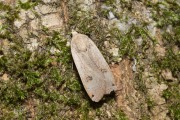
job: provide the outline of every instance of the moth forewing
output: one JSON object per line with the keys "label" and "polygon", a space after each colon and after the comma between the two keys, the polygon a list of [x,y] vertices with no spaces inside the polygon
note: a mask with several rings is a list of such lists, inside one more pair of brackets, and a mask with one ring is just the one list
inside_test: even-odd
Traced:
{"label": "moth forewing", "polygon": [[[89,62],[88,55],[80,53],[83,55],[79,55],[79,53],[76,49],[72,49],[73,58],[77,69],[79,73],[81,79],[85,89],[87,92],[89,96],[93,101],[97,102],[103,97],[105,88],[105,84],[101,82],[101,80],[100,76],[97,75],[90,66],[91,63]],[[98,95],[96,94],[99,93]]]}
{"label": "moth forewing", "polygon": [[112,91],[116,90],[115,83],[113,76],[107,63],[99,50],[96,46],[92,41],[92,40],[85,35],[76,33],[75,35],[74,33],[71,43],[71,50],[74,61],[78,71],[83,84],[85,89],[87,92],[89,96],[93,101],[98,102],[101,100],[104,95],[104,94],[108,94]]}
{"label": "moth forewing", "polygon": [[[93,49],[89,49],[91,50],[89,53],[89,54],[92,59],[92,60],[96,61],[95,63],[99,68],[103,74],[105,79],[104,78],[106,87],[106,92],[104,93],[109,94],[111,93],[109,92],[115,91],[117,89],[115,85],[115,82],[114,77],[112,73],[108,64],[107,63],[99,50],[91,40],[88,41],[92,44],[94,44],[94,45]],[[94,54],[95,53],[97,54]]]}

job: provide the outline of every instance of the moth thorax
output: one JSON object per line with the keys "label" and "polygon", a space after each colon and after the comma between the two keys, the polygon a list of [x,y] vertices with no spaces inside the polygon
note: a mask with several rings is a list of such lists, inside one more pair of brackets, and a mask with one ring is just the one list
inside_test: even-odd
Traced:
{"label": "moth thorax", "polygon": [[79,51],[86,51],[87,49],[86,41],[85,43],[83,40],[79,40],[77,44],[76,45]]}

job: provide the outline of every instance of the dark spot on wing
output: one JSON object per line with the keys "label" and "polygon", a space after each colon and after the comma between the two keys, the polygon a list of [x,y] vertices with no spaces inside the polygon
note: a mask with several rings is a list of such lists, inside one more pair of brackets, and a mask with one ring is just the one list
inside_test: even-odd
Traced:
{"label": "dark spot on wing", "polygon": [[92,76],[87,76],[86,78],[87,82],[91,81],[93,79]]}
{"label": "dark spot on wing", "polygon": [[100,70],[104,73],[108,71],[106,69],[102,69]]}

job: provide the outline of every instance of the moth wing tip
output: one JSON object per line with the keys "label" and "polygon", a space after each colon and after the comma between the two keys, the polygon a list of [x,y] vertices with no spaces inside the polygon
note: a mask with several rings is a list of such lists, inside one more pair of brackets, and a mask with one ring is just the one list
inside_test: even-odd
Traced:
{"label": "moth wing tip", "polygon": [[100,101],[102,98],[103,97],[99,98],[91,98],[93,102],[97,102],[96,103]]}
{"label": "moth wing tip", "polygon": [[101,93],[101,91],[98,95],[98,90],[96,93],[92,95],[92,94],[89,96],[93,102],[97,102],[101,101],[101,100],[105,94],[106,93]]}

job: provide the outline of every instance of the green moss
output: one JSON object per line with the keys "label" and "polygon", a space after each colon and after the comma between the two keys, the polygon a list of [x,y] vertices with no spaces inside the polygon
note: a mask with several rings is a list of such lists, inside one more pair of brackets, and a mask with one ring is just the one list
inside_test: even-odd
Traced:
{"label": "green moss", "polygon": [[174,72],[176,72],[180,70],[180,56],[177,54],[176,56],[171,50],[169,51],[168,52],[165,58],[166,59],[163,59],[160,63],[160,67],[166,69],[164,68],[169,68],[170,69]]}
{"label": "green moss", "polygon": [[157,73],[159,73],[158,71],[165,69],[170,69],[172,71],[173,75],[174,76],[178,77],[178,72],[180,69],[180,59],[179,54],[174,54],[171,48],[168,48],[170,49],[166,52],[166,56],[162,59],[156,59],[153,63],[152,65],[154,69]]}
{"label": "green moss", "polygon": [[175,119],[176,120],[180,119],[180,106],[179,102],[180,96],[179,86],[178,83],[168,83],[169,88],[163,92],[163,96],[166,100],[168,104],[169,107],[170,117]]}
{"label": "green moss", "polygon": [[111,5],[116,2],[115,1],[115,0],[106,0],[104,1],[106,5]]}
{"label": "green moss", "polygon": [[[146,55],[146,51],[150,46],[151,43],[155,43],[155,41],[149,34],[145,27],[140,27],[133,25],[128,31],[127,33],[124,33],[119,30],[116,28],[114,28],[109,31],[111,35],[111,39],[117,42],[114,42],[118,44],[116,44],[119,48],[119,53],[120,57],[128,57],[132,59],[133,58],[139,59],[138,58],[138,53],[140,53],[144,55]],[[141,41],[143,41],[142,45],[138,46],[135,42],[134,40],[138,38],[142,38],[143,40]]]}
{"label": "green moss", "polygon": [[44,104],[38,106],[38,113],[36,113],[37,115],[37,117],[35,118],[40,119],[53,119],[53,118],[57,119],[58,117],[57,118],[58,114],[59,110],[58,112],[59,108],[58,109],[59,105],[59,104],[55,102],[53,102]]}
{"label": "green moss", "polygon": [[153,109],[153,107],[157,104],[152,100],[154,99],[148,98],[146,98],[146,102],[149,110]]}
{"label": "green moss", "polygon": [[19,102],[24,100],[27,96],[27,91],[25,91],[23,87],[21,87],[23,86],[19,84],[19,85],[12,83],[7,82],[9,83],[4,83],[3,87],[1,84],[2,88],[0,92],[1,98],[0,97],[1,102],[3,102],[5,104],[12,104],[17,105],[18,103]]}
{"label": "green moss", "polygon": [[105,39],[105,32],[107,28],[105,28],[105,27],[100,21],[100,19],[96,18],[94,18],[93,13],[89,12],[82,11],[78,11],[78,8],[77,10],[75,9],[74,11],[74,9],[71,11],[70,20],[68,24],[70,28],[68,29],[73,29],[74,27],[76,31],[82,34],[85,34],[89,36],[94,38],[94,41],[105,41],[102,39]]}
{"label": "green moss", "polygon": [[118,40],[119,44],[118,48],[119,47],[120,48],[119,53],[120,51],[120,55],[121,57],[128,56],[133,57],[135,52],[135,44],[131,35],[129,34],[130,32],[126,34],[121,33],[116,27],[115,29],[113,29],[110,31],[112,35],[110,36],[116,37],[113,39]]}
{"label": "green moss", "polygon": [[12,8],[8,5],[3,4],[3,2],[0,2],[0,11],[7,11],[11,9]]}
{"label": "green moss", "polygon": [[175,103],[170,106],[170,111],[171,117],[175,119],[176,120],[180,119],[180,104],[179,103]]}
{"label": "green moss", "polygon": [[[14,28],[14,20],[18,19],[18,14],[21,9],[28,10],[37,5],[41,1],[32,2],[30,1],[23,3],[19,1],[18,7],[13,8],[0,2],[0,11],[6,12],[0,18],[4,20],[6,23],[0,26],[0,39],[7,39],[10,44],[9,52],[5,54],[4,49],[0,46],[0,75],[8,74],[9,80],[6,81],[0,80],[0,109],[2,110],[2,114],[0,114],[0,119],[25,119],[29,117],[27,113],[31,111],[24,108],[28,100],[35,99],[38,101],[34,107],[35,113],[35,119],[59,119],[59,115],[63,119],[82,119],[87,120],[91,119],[93,120],[95,116],[101,119],[107,117],[106,110],[103,103],[107,103],[109,105],[114,104],[113,96],[107,97],[99,103],[91,102],[80,81],[76,69],[72,69],[73,61],[71,56],[70,47],[66,46],[71,30],[74,29],[78,32],[89,36],[96,44],[100,49],[108,61],[115,61],[112,55],[108,54],[107,50],[103,45],[105,40],[110,39],[110,43],[115,44],[119,49],[119,57],[137,58],[138,64],[145,58],[150,59],[146,51],[153,48],[152,45],[156,44],[156,40],[149,34],[145,24],[132,26],[127,33],[123,33],[115,28],[109,29],[106,24],[102,24],[101,17],[107,17],[109,10],[101,11],[104,15],[95,16],[94,13],[83,11],[75,4],[71,6],[68,6],[69,20],[66,27],[66,33],[62,35],[60,31],[51,31],[43,26],[40,34],[45,35],[47,39],[39,40],[37,36],[38,41],[42,42],[40,46],[34,51],[29,51],[26,47],[26,43],[14,32],[17,28]],[[179,54],[174,54],[171,48],[175,45],[179,45],[180,36],[179,35],[180,27],[178,26],[179,22],[179,7],[175,2],[167,1],[163,3],[153,4],[151,2],[141,1],[146,5],[156,10],[158,13],[154,12],[154,20],[158,22],[158,27],[164,29],[169,25],[172,25],[173,33],[164,32],[163,37],[163,41],[168,51],[167,52],[165,57],[160,59],[156,59],[156,54],[152,55],[155,59],[152,68],[153,66],[159,75],[160,70],[168,68],[172,71],[174,77],[178,77],[179,65]],[[170,117],[173,119],[179,119],[179,88],[178,83],[174,82],[168,83],[168,89],[164,91],[163,97],[165,98],[168,104],[170,112]],[[138,87],[136,88],[147,98],[146,103],[150,110],[155,105],[154,101],[147,96],[147,90],[144,79],[142,79],[142,75],[146,66],[138,66],[138,74],[135,79]],[[112,119],[127,120],[126,115],[120,110],[113,108],[115,111],[112,110]],[[127,9],[130,11],[132,7],[131,2],[126,2],[125,0],[121,0],[121,7]],[[114,0],[107,0],[103,2],[108,6],[116,7]],[[137,46],[134,40],[138,38],[142,38],[143,42],[141,46]],[[147,113],[142,113],[142,119],[145,120],[150,119]],[[50,52],[51,48],[55,48],[60,52],[54,53]],[[167,9],[162,9],[159,5],[164,5],[170,7]],[[116,14],[115,9],[111,9],[112,12]],[[140,110],[144,111],[142,103]],[[152,61],[148,61],[150,65]],[[122,17],[120,14],[118,18]]]}
{"label": "green moss", "polygon": [[[153,4],[150,5],[155,9],[153,10],[158,11],[153,14],[154,21],[155,20],[156,20],[158,24],[159,25],[157,26],[162,28],[171,24],[171,25],[175,26],[179,24],[179,17],[180,19],[179,11],[180,13],[179,5],[174,1],[165,1],[163,2],[159,2],[155,5],[151,5]],[[164,6],[169,8],[168,9],[164,9],[164,8],[160,6]]]}
{"label": "green moss", "polygon": [[4,19],[9,22],[9,24],[10,26],[12,22],[20,16],[18,16],[19,10],[18,8],[13,9],[11,6],[7,5],[4,5],[1,1],[0,3],[0,11],[2,11],[6,14],[0,15],[0,19]]}
{"label": "green moss", "polygon": [[[166,54],[164,58],[154,60],[152,66],[160,79],[164,81],[164,80],[159,74],[162,70],[167,69],[169,69],[172,73],[174,78],[175,76],[178,80],[178,76],[180,69],[180,59],[178,50],[176,54],[173,50],[174,46],[178,46],[180,42],[179,39],[180,39],[179,32],[179,27],[177,26],[179,23],[180,22],[179,17],[180,17],[178,13],[180,12],[179,5],[178,5],[173,1],[167,1],[167,3],[166,4],[160,3],[158,4],[168,5],[169,9],[164,9],[159,11],[162,12],[161,15],[159,15],[158,19],[154,19],[160,22],[158,27],[159,27],[167,29],[167,26],[171,25],[172,27],[172,28],[171,32],[165,32],[162,34],[163,38],[163,41],[166,48]],[[168,85],[168,89],[163,92],[163,97],[166,99],[168,108],[169,108],[169,114],[172,119],[180,119],[180,107],[179,102],[178,102],[180,98],[179,94],[179,83],[176,81],[169,82],[165,81],[165,83]],[[156,5],[157,9],[161,9],[157,6]]]}
{"label": "green moss", "polygon": [[85,101],[81,104],[81,105],[80,109],[78,111],[81,115],[82,113],[82,119],[85,120],[90,119],[90,116],[88,115],[90,110],[90,106],[89,102]]}
{"label": "green moss", "polygon": [[[7,105],[8,106],[15,106],[19,104],[24,104],[24,101],[29,99],[32,95],[36,98],[40,99],[42,101],[60,101],[60,104],[64,104],[71,107],[79,105],[80,101],[79,95],[75,91],[80,91],[81,87],[80,83],[75,79],[71,79],[72,75],[71,69],[70,71],[67,69],[71,68],[69,64],[71,57],[62,57],[69,54],[69,50],[68,52],[63,43],[62,47],[59,43],[53,43],[56,47],[67,53],[65,53],[59,54],[55,56],[54,55],[54,59],[51,59],[52,56],[47,52],[36,53],[32,55],[33,54],[29,51],[28,53],[20,51],[16,51],[17,53],[16,55],[12,54],[7,55],[0,58],[0,64],[4,67],[0,69],[2,70],[1,71],[5,72],[11,76],[13,78],[7,83],[0,83],[1,88],[0,93],[1,97],[0,99],[2,103]],[[50,108],[46,109],[44,112],[51,112],[48,114],[52,114],[52,116],[55,116],[52,109],[51,108],[52,107],[50,104]],[[59,89],[62,85],[66,85],[65,89],[61,92],[60,93]],[[62,67],[57,66],[53,66],[52,63],[54,60]],[[48,119],[51,116],[47,116]],[[59,40],[57,39],[56,38],[56,42]],[[66,71],[62,70],[65,69]]]}
{"label": "green moss", "polygon": [[19,0],[18,0],[18,4],[21,9],[27,10],[31,8],[33,8],[33,7],[38,5],[38,2],[40,2],[40,0],[36,0],[35,2],[31,2],[31,0],[29,0],[26,2],[22,2]]}
{"label": "green moss", "polygon": [[128,119],[124,113],[123,111],[119,110],[117,113],[119,114],[116,114],[116,119],[119,120],[128,120]]}
{"label": "green moss", "polygon": [[[5,73],[10,76],[10,80],[6,83],[5,81],[0,83],[1,88],[0,92],[1,98],[1,104],[7,105],[5,107],[17,106],[23,104],[31,98],[32,96],[44,102],[50,102],[44,106],[45,108],[40,107],[40,111],[42,111],[42,116],[38,113],[37,118],[45,117],[48,118],[56,118],[58,109],[60,112],[63,108],[62,107],[58,108],[55,106],[64,106],[62,105],[73,107],[79,106],[80,101],[79,94],[80,93],[76,92],[81,90],[81,85],[77,78],[73,77],[74,72],[71,68],[72,64],[72,59],[70,51],[70,48],[66,46],[67,40],[61,36],[61,33],[56,31],[50,32],[47,29],[46,32],[49,36],[43,43],[43,49],[39,48],[33,52],[27,50],[25,43],[13,33],[14,36],[10,41],[8,36],[4,36],[3,38],[8,40],[12,43],[9,49],[14,52],[9,52],[5,55],[3,49],[0,51],[4,54],[0,59],[0,63],[1,67],[0,69],[1,73]],[[51,47],[58,49],[61,52],[53,54],[50,51]],[[25,115],[23,115],[24,110],[17,116],[19,120],[23,116],[28,117]],[[58,101],[55,105],[51,103]],[[60,90],[64,85],[64,89]],[[10,113],[8,113],[10,117]],[[10,118],[14,118],[13,116]],[[3,117],[8,118],[3,116]]]}
{"label": "green moss", "polygon": [[145,70],[144,66],[140,66],[139,70],[138,68],[138,73],[135,77],[135,83],[136,81],[138,92],[139,90],[141,94],[142,93],[143,96],[147,96],[145,97],[146,99],[146,101],[148,101],[148,97],[147,93],[148,91],[147,87],[145,83],[146,83],[146,79],[143,79],[144,70]]}

